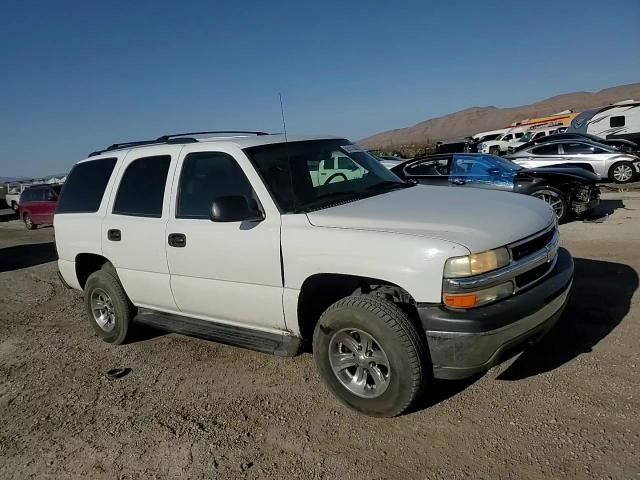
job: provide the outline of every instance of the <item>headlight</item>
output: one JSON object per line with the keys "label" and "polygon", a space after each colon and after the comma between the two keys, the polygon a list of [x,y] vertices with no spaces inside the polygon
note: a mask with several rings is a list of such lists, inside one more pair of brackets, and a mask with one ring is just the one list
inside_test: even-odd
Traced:
{"label": "headlight", "polygon": [[492,287],[474,292],[453,294],[449,293],[443,293],[443,302],[448,306],[454,308],[473,308],[488,304],[509,296],[513,294],[513,284],[510,282],[506,282]]}
{"label": "headlight", "polygon": [[504,247],[480,253],[466,256],[449,258],[445,263],[444,272],[444,277],[449,278],[454,278],[465,277],[485,273],[500,268],[509,264],[510,260],[510,256],[508,250]]}

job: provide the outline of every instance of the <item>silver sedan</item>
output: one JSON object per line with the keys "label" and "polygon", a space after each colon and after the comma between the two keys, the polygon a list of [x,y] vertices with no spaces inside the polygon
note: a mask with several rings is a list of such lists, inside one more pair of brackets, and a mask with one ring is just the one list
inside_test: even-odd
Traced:
{"label": "silver sedan", "polygon": [[535,168],[550,165],[575,164],[581,164],[585,167],[591,169],[603,179],[608,179],[618,183],[627,183],[633,181],[640,172],[640,158],[620,151],[614,148],[595,142],[578,140],[566,141],[558,140],[554,142],[551,138],[548,142],[530,147],[505,156],[514,162],[526,168]]}

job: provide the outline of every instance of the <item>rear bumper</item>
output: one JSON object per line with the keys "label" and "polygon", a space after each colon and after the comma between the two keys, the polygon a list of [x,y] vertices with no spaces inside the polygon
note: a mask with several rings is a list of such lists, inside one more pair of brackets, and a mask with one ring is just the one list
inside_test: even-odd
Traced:
{"label": "rear bumper", "polygon": [[417,307],[426,335],[436,378],[461,379],[489,369],[510,355],[538,340],[549,331],[560,317],[566,304],[573,277],[573,259],[566,249],[559,249],[557,262],[552,271],[538,284],[508,299],[487,306],[469,310],[457,310],[447,309],[439,305],[425,305]]}

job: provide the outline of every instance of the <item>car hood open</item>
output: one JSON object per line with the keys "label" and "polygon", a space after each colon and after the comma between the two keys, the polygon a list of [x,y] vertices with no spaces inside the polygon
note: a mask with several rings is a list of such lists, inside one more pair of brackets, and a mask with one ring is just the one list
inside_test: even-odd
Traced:
{"label": "car hood open", "polygon": [[423,236],[453,242],[468,248],[473,254],[508,244],[529,236],[549,226],[555,219],[553,211],[542,201],[528,196],[511,193],[469,188],[458,188],[417,185],[413,187],[394,191],[345,204],[307,213],[311,225],[322,227],[367,230]]}

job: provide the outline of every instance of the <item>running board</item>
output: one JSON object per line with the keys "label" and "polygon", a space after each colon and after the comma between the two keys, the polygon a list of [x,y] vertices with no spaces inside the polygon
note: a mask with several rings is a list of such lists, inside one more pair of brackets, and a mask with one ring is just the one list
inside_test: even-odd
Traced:
{"label": "running board", "polygon": [[258,351],[273,354],[277,356],[294,356],[299,353],[301,346],[301,339],[296,336],[272,333],[235,326],[227,325],[199,319],[147,309],[139,308],[138,313],[134,318],[134,322],[166,331],[186,335]]}

